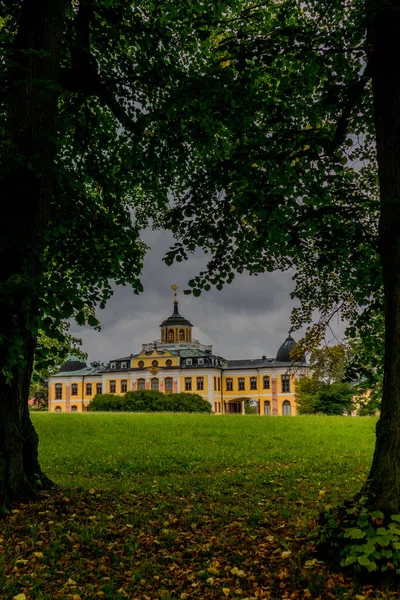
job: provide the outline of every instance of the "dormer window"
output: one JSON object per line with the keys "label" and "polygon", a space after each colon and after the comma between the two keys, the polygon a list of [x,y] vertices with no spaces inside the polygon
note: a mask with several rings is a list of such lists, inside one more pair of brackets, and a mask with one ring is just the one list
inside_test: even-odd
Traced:
{"label": "dormer window", "polygon": [[203,358],[199,358],[198,361],[198,365],[204,365],[204,360]]}
{"label": "dormer window", "polygon": [[116,369],[116,363],[111,363],[110,366],[111,369]]}
{"label": "dormer window", "polygon": [[189,358],[186,360],[186,364],[187,366],[191,366],[192,364],[192,359]]}
{"label": "dormer window", "polygon": [[127,364],[126,362],[122,362],[121,364],[121,368],[123,369],[127,368]]}

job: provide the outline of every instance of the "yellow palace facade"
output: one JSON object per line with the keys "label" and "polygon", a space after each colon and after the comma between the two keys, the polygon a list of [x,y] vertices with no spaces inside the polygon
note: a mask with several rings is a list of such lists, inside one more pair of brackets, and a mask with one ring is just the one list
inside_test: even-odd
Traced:
{"label": "yellow palace facade", "polygon": [[[177,297],[175,292],[173,313],[160,324],[160,339],[144,345],[139,353],[111,360],[104,369],[88,367],[80,358],[72,357],[62,366],[60,372],[49,378],[49,412],[79,412],[86,411],[93,397],[100,393],[123,394],[128,391],[143,390],[157,390],[167,394],[180,392],[197,393],[210,403],[215,413],[244,413],[248,411],[263,415],[297,415],[294,391],[294,377],[290,354],[296,343],[289,334],[273,358],[262,357],[254,359],[227,360],[213,353],[212,346],[202,344],[192,337],[193,324],[180,314]],[[308,368],[304,362],[297,365],[303,371]]]}

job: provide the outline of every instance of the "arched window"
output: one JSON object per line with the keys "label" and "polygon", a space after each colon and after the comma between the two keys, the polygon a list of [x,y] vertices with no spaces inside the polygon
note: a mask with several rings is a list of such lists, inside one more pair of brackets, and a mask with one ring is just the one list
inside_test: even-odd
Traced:
{"label": "arched window", "polygon": [[151,381],[151,389],[154,390],[159,390],[159,382],[158,378],[152,378]]}
{"label": "arched window", "polygon": [[76,405],[72,405],[71,408],[71,412],[76,413],[74,412],[78,412],[78,409]]}
{"label": "arched window", "polygon": [[168,392],[172,392],[173,388],[173,381],[172,377],[169,377],[165,378],[165,391]]}
{"label": "arched window", "polygon": [[180,329],[179,334],[179,339],[182,341],[184,341],[185,337],[185,333],[183,329]]}
{"label": "arched window", "polygon": [[145,388],[145,379],[141,378],[139,379],[138,380],[138,390],[144,390]]}
{"label": "arched window", "polygon": [[264,404],[264,414],[267,415],[271,415],[271,406],[270,401],[266,401]]}
{"label": "arched window", "polygon": [[159,366],[158,365],[158,361],[157,360],[153,360],[152,362],[152,366],[155,367]]}
{"label": "arched window", "polygon": [[168,342],[174,342],[174,332],[171,328],[168,332]]}
{"label": "arched window", "polygon": [[290,401],[286,400],[283,403],[282,408],[283,406],[283,415],[290,416],[291,414],[291,405]]}
{"label": "arched window", "polygon": [[145,368],[144,367],[144,361],[140,360],[138,363],[138,367],[141,369]]}
{"label": "arched window", "polygon": [[172,365],[172,361],[173,360],[170,359],[166,360],[166,365],[167,367],[171,367]]}
{"label": "arched window", "polygon": [[62,412],[62,408],[60,406],[56,406],[54,410],[54,412],[57,412],[58,413]]}

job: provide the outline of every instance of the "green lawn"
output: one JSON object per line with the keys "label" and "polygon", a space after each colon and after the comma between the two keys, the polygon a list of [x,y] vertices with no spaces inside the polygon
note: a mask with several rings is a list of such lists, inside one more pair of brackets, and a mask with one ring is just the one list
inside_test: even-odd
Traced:
{"label": "green lawn", "polygon": [[62,489],[44,496],[41,503],[16,507],[16,512],[0,525],[0,598],[10,599],[24,593],[27,600],[43,598],[95,598],[145,600],[245,598],[249,599],[316,598],[396,597],[400,595],[358,586],[341,575],[330,574],[315,558],[310,530],[320,510],[357,492],[368,471],[373,451],[375,419],[335,417],[275,417],[166,414],[36,414],[32,416],[41,439],[40,450],[41,462],[47,473]]}

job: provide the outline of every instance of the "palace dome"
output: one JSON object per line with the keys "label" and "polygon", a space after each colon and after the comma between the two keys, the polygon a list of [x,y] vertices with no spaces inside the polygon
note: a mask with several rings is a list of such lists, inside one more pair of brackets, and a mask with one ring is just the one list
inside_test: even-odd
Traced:
{"label": "palace dome", "polygon": [[290,355],[296,344],[295,340],[291,337],[290,332],[288,336],[280,347],[277,353],[276,360],[280,362],[292,362]]}
{"label": "palace dome", "polygon": [[186,327],[192,327],[193,325],[185,318],[179,314],[178,307],[178,303],[176,300],[174,303],[174,310],[171,316],[166,319],[161,323],[160,327],[166,327],[173,326],[177,327],[181,326]]}

